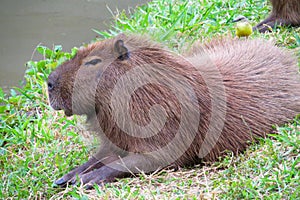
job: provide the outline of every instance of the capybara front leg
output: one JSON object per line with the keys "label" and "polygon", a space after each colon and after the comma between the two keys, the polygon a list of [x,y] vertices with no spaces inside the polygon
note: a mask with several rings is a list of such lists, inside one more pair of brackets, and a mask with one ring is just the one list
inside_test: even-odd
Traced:
{"label": "capybara front leg", "polygon": [[277,26],[286,26],[290,25],[287,21],[279,18],[273,17],[275,16],[271,16],[269,17],[255,26],[255,27],[252,29],[257,30],[262,33],[269,32],[271,32],[273,28],[275,28]]}
{"label": "capybara front leg", "polygon": [[80,177],[84,174],[89,173],[89,172],[100,168],[106,164],[108,164],[118,159],[120,157],[119,156],[112,152],[110,148],[105,146],[102,148],[84,164],[74,169],[68,173],[63,176],[63,177],[59,179],[54,182],[56,185],[63,186],[67,184],[68,183],[75,184],[78,176],[79,177]]}
{"label": "capybara front leg", "polygon": [[92,188],[96,184],[100,185],[101,184],[113,181],[117,178],[120,178],[128,176],[131,174],[136,174],[142,171],[146,173],[152,172],[165,166],[164,164],[157,159],[153,158],[154,157],[147,156],[140,154],[133,154],[135,155],[130,155],[113,162],[98,169],[82,175],[80,178],[82,183],[88,188]]}
{"label": "capybara front leg", "polygon": [[86,163],[82,165],[77,167],[68,173],[66,174],[62,177],[54,182],[55,184],[59,186],[63,186],[67,184],[68,182],[75,183],[76,179],[76,175],[77,176],[83,173],[86,173],[91,170],[96,168],[96,169],[104,165],[96,159],[97,158],[91,157]]}

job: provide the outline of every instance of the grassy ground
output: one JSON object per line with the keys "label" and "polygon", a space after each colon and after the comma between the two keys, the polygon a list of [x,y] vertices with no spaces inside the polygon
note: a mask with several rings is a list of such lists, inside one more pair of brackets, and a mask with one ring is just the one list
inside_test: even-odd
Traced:
{"label": "grassy ground", "polygon": [[[25,77],[26,82],[24,86],[12,89],[9,95],[0,90],[0,173],[1,177],[0,190],[0,199],[151,199],[296,199],[300,197],[300,120],[296,119],[291,123],[281,127],[276,127],[278,134],[270,135],[270,138],[264,139],[253,145],[244,153],[236,157],[229,154],[218,162],[188,169],[181,169],[175,172],[168,170],[126,179],[87,191],[80,187],[68,187],[64,189],[53,187],[53,181],[71,169],[87,160],[90,152],[95,150],[97,141],[84,130],[81,118],[76,116],[66,118],[62,112],[55,112],[48,106],[45,81],[49,73],[58,65],[75,54],[76,48],[70,53],[63,53],[60,46],[56,46],[53,50],[39,46],[36,50],[44,55],[45,59],[38,62],[28,62],[28,68]],[[146,6],[137,8],[127,15],[123,12],[117,13],[111,30],[106,32],[96,31],[103,37],[109,37],[120,32],[131,32],[146,33],[156,40],[179,52],[188,44],[195,40],[206,41],[213,37],[234,34],[234,26],[231,22],[235,16],[242,14],[249,18],[254,24],[266,17],[270,9],[266,1],[256,0],[209,0],[193,0],[189,1],[171,0],[154,0]],[[300,29],[281,28],[271,33],[262,35],[255,32],[251,37],[255,38],[260,37],[275,41],[277,45],[291,49],[300,57]]]}

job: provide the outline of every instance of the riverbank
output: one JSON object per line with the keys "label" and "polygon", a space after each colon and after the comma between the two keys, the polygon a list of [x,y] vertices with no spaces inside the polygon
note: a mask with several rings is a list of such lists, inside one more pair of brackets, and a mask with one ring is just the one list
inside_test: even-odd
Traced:
{"label": "riverbank", "polygon": [[[65,188],[59,188],[53,187],[53,181],[76,166],[86,161],[91,153],[96,150],[97,142],[95,138],[85,131],[83,118],[77,116],[67,117],[61,112],[53,111],[49,106],[46,92],[47,88],[45,81],[52,70],[64,61],[75,55],[76,49],[68,53],[61,51],[61,45],[53,48],[40,47],[36,49],[46,58],[37,62],[28,62],[25,76],[26,84],[23,88],[14,88],[7,96],[0,88],[0,154],[1,170],[0,199],[156,199],[251,199],[255,198],[264,199],[295,199],[300,196],[300,130],[300,120],[295,118],[293,122],[281,127],[275,127],[277,134],[270,135],[268,139],[261,139],[258,144],[253,144],[248,150],[236,157],[230,154],[214,164],[207,164],[189,169],[180,169],[175,172],[166,170],[148,175],[143,174],[133,178],[128,178],[87,191],[82,186],[69,186]],[[266,16],[270,9],[266,2],[237,0],[188,1],[172,0],[159,1],[154,0],[146,6],[139,7],[128,16],[121,12],[117,14],[110,30],[105,32],[98,31],[101,37],[110,37],[121,32],[147,34],[153,39],[168,47],[176,52],[180,52],[195,40],[205,41],[215,37],[234,35],[234,24],[230,22],[236,16],[242,14],[249,18],[254,25]],[[300,44],[300,28],[281,28],[274,32],[266,34],[255,33],[250,37],[270,39],[278,45],[296,52],[300,58],[299,48]]]}
{"label": "riverbank", "polygon": [[12,0],[2,0],[0,10],[1,27],[0,42],[0,86],[20,86],[19,82],[25,74],[25,63],[29,60],[39,60],[43,58],[40,54],[33,52],[34,48],[40,44],[48,46],[52,48],[54,44],[59,44],[63,46],[64,51],[68,51],[75,46],[79,47],[81,45],[88,42],[98,35],[92,29],[99,29],[106,30],[110,27],[108,25],[112,20],[113,14],[118,9],[132,9],[136,6],[147,2],[147,0],[124,0],[120,1],[116,0],[56,0],[49,1],[31,0],[24,1]]}

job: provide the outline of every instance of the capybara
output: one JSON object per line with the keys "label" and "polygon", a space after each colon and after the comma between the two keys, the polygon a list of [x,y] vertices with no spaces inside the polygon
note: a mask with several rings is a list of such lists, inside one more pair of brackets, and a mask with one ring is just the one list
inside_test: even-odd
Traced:
{"label": "capybara", "polygon": [[269,28],[274,28],[276,25],[281,26],[299,26],[300,24],[300,1],[298,0],[270,0],[270,1],[272,5],[272,10],[269,16],[264,20],[254,27],[255,31],[256,29],[262,32],[270,31],[271,29]]}
{"label": "capybara", "polygon": [[270,42],[258,39],[252,40],[218,39],[204,45],[195,45],[190,52],[183,56],[176,54],[142,36],[120,34],[114,38],[99,41],[79,50],[74,58],[57,67],[48,77],[48,89],[50,105],[56,110],[63,110],[67,116],[75,115],[86,115],[90,130],[98,134],[100,138],[100,150],[84,164],[73,170],[55,182],[57,185],[74,184],[77,176],[88,187],[94,184],[103,183],[141,172],[149,173],[167,167],[191,166],[204,161],[214,161],[228,151],[236,153],[244,150],[250,143],[272,131],[272,125],[287,123],[300,112],[300,78],[296,58],[288,51],[275,46]]}

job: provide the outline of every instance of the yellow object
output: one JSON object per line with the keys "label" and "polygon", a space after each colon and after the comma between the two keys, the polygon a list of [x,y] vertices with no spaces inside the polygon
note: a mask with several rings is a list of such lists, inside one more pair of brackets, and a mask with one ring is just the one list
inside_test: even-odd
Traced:
{"label": "yellow object", "polygon": [[233,21],[236,22],[237,22],[236,27],[236,35],[239,37],[247,37],[252,34],[252,27],[247,18],[243,16],[241,16],[239,17]]}

